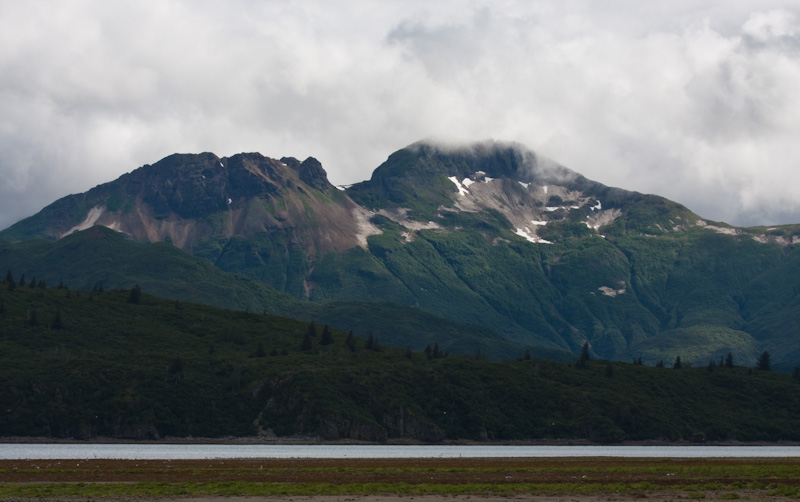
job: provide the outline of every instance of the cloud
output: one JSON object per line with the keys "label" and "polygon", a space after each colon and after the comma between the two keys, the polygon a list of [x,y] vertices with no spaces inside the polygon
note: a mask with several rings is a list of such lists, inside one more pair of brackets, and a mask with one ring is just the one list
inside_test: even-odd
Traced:
{"label": "cloud", "polygon": [[426,136],[518,141],[598,182],[671,197],[709,218],[743,224],[800,221],[800,200],[793,195],[800,149],[793,136],[800,125],[800,30],[800,11],[794,1],[676,1],[658,4],[612,0],[600,6],[592,2],[385,1],[307,2],[234,0],[226,3],[168,0],[144,2],[17,2],[0,0],[0,227],[4,227],[68,193],[80,192],[175,152],[212,151],[222,156],[252,150],[272,156],[319,157],[335,184],[364,180],[393,151]]}

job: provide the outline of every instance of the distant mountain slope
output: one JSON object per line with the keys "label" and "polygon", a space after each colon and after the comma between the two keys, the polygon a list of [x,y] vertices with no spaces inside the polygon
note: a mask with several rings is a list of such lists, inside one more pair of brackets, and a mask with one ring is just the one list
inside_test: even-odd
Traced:
{"label": "distant mountain slope", "polygon": [[101,288],[108,290],[129,289],[137,284],[146,292],[157,292],[166,298],[227,308],[284,315],[303,320],[329,324],[345,331],[352,330],[359,336],[366,337],[371,334],[381,343],[418,350],[437,343],[443,352],[474,354],[478,351],[491,358],[519,358],[527,349],[535,356],[565,360],[570,358],[567,352],[549,351],[509,342],[487,328],[447,320],[401,304],[342,302],[311,302],[299,300],[248,277],[223,271],[206,260],[185,253],[166,243],[141,244],[102,226],[97,226],[76,232],[56,242],[37,240],[14,244],[0,240],[0,262],[19,279],[24,275],[28,281],[35,279],[53,287],[59,284],[83,291]]}
{"label": "distant mountain slope", "polygon": [[[0,233],[1,238],[16,242],[38,238],[57,239],[91,225],[105,225],[144,243],[165,242],[209,261],[223,271],[242,274],[297,298],[326,303],[326,313],[338,302],[400,306],[467,326],[481,326],[501,336],[503,341],[460,343],[458,334],[449,337],[453,345],[483,350],[494,344],[509,346],[489,352],[504,355],[524,346],[559,354],[578,351],[587,341],[596,357],[629,360],[639,356],[649,363],[680,357],[700,365],[731,352],[740,360],[752,361],[765,349],[773,353],[776,367],[792,368],[800,356],[800,342],[790,327],[800,325],[800,309],[795,308],[795,288],[784,283],[800,274],[795,243],[800,240],[800,226],[740,229],[704,220],[686,208],[663,198],[603,186],[514,143],[490,142],[450,146],[421,141],[394,153],[366,180],[341,192],[330,184],[316,160],[270,159],[255,153],[220,159],[212,154],[175,155],[82,194],[66,197]],[[280,303],[268,310],[291,314],[298,304]],[[234,299],[241,306],[261,310],[261,306]],[[383,325],[398,325],[398,318],[385,317]],[[161,287],[153,284],[150,291],[162,295]]]}

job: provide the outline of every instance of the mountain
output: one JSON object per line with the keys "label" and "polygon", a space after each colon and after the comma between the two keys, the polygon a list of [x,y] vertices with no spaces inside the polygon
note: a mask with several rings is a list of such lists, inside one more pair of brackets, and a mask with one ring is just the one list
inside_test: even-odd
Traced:
{"label": "mountain", "polygon": [[[81,194],[65,197],[0,233],[0,265],[25,274],[45,274],[48,250],[71,237],[79,240],[93,226],[105,226],[127,236],[124,246],[156,247],[154,254],[184,252],[221,272],[252,281],[242,285],[245,290],[262,289],[282,301],[226,298],[241,308],[315,318],[323,312],[341,328],[390,332],[391,343],[401,346],[437,341],[431,322],[452,328],[440,345],[455,352],[481,351],[500,358],[529,349],[555,357],[578,352],[586,342],[595,357],[628,360],[639,357],[651,364],[681,356],[684,361],[701,365],[732,352],[738,361],[753,361],[764,349],[773,354],[774,367],[788,369],[800,362],[798,291],[798,226],[743,228],[707,221],[679,204],[660,197],[604,186],[516,144],[490,141],[465,145],[447,145],[422,141],[392,154],[367,180],[342,190],[331,185],[318,161],[244,154],[221,159],[212,154],[174,155]],[[122,287],[149,280],[147,292],[185,299],[189,292],[166,291],[176,279],[156,281],[158,256],[150,256],[117,284]],[[135,258],[129,253],[109,251],[108,276]],[[87,263],[74,273],[78,284],[93,280],[93,265]],[[66,264],[46,270],[48,281],[65,280]],[[67,249],[59,254],[65,263],[79,258]],[[424,322],[407,323],[409,317],[430,316]],[[192,276],[186,281],[205,285],[203,276]],[[208,296],[195,300],[219,304]]]}

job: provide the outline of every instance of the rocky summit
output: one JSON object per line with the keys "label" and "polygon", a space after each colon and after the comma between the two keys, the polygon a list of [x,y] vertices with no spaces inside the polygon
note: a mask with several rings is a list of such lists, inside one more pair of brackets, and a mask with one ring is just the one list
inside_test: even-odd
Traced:
{"label": "rocky summit", "polygon": [[[50,253],[49,279],[122,287],[150,281],[155,295],[168,286],[144,266],[124,275],[89,265],[80,271],[52,264],[52,248],[66,238],[82,240],[87,229],[100,225],[126,236],[130,245],[167,243],[225,274],[235,274],[294,297],[291,302],[258,304],[252,295],[239,308],[260,308],[297,317],[325,318],[343,329],[369,329],[395,345],[420,348],[435,340],[443,350],[480,351],[492,357],[518,357],[526,350],[543,356],[573,357],[587,342],[593,357],[627,360],[641,358],[652,364],[680,356],[685,363],[703,364],[731,353],[740,361],[754,361],[765,349],[772,353],[775,367],[791,368],[800,360],[800,343],[792,333],[800,323],[800,310],[794,306],[800,276],[799,226],[739,228],[705,220],[683,206],[663,198],[604,186],[517,144],[489,141],[460,146],[422,141],[395,152],[367,180],[344,189],[332,186],[317,159],[269,158],[253,152],[220,158],[210,153],[173,155],[81,194],[67,196],[0,233],[0,266],[43,270],[38,258]],[[432,323],[402,324],[422,314],[454,328]],[[33,254],[24,244],[38,239],[52,241]],[[383,314],[364,322],[364,307]],[[127,260],[124,253],[114,258],[118,264]]]}

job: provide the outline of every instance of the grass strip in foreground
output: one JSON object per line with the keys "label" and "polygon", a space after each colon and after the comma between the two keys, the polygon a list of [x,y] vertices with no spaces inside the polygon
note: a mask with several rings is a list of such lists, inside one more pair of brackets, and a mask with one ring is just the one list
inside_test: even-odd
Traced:
{"label": "grass strip in foreground", "polygon": [[768,496],[800,498],[800,459],[634,459],[602,458],[522,459],[214,459],[200,460],[0,460],[0,498],[112,497],[117,496],[168,497],[217,496],[410,495],[512,495],[525,494],[548,495],[639,495],[649,493],[678,493],[686,499],[735,499],[742,493]]}

